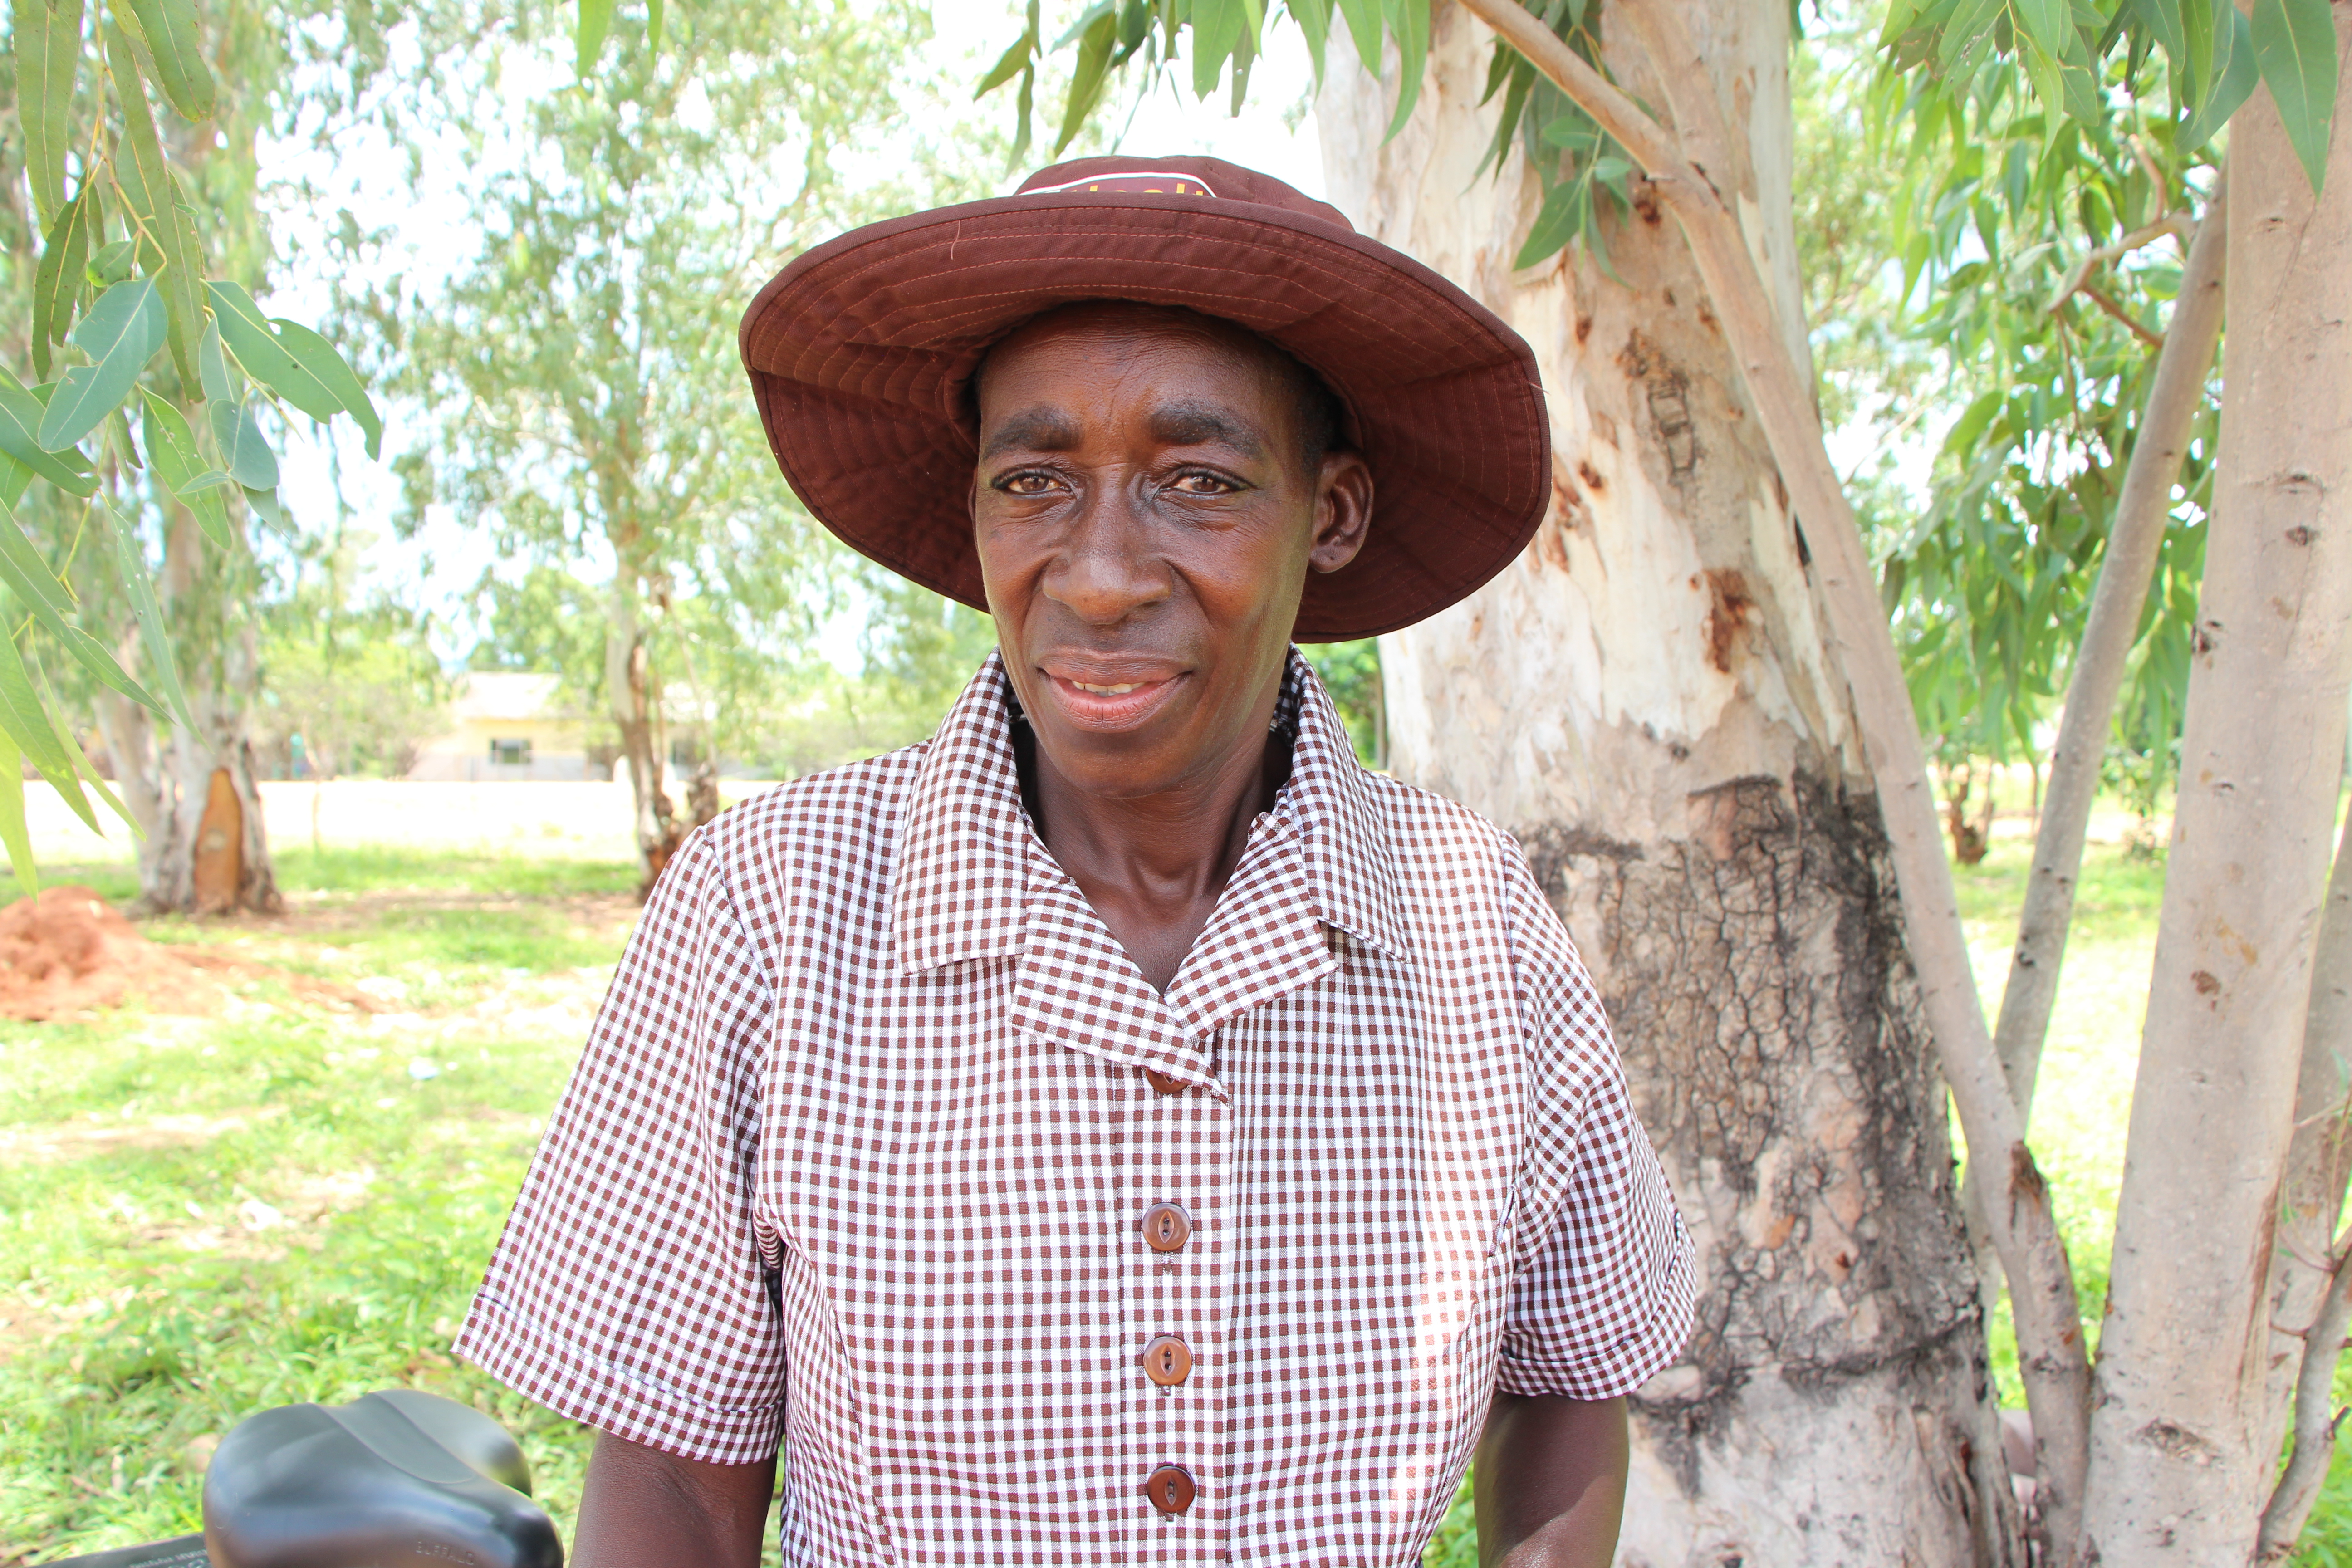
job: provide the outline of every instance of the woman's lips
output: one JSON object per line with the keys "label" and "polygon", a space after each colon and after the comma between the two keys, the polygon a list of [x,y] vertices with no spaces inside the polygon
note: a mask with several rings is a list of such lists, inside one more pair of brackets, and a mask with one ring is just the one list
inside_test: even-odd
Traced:
{"label": "woman's lips", "polygon": [[1107,681],[1080,681],[1047,672],[1048,685],[1064,714],[1076,723],[1087,728],[1123,729],[1140,723],[1164,702],[1184,678],[1179,675],[1147,680]]}

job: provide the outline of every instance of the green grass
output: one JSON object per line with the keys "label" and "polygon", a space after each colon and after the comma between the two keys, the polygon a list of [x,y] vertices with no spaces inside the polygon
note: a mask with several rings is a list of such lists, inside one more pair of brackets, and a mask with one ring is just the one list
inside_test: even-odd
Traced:
{"label": "green grass", "polygon": [[[126,1009],[84,1024],[0,1024],[0,1563],[37,1561],[196,1529],[200,1484],[189,1447],[260,1408],[306,1399],[341,1401],[389,1384],[431,1388],[486,1408],[521,1437],[546,1501],[568,1535],[585,1455],[585,1435],[451,1361],[446,1352],[621,941],[630,868],[532,860],[468,862],[347,851],[278,861],[296,911],[287,921],[149,922],[157,939],[226,947],[280,970],[352,983],[402,1012],[386,1016],[309,1000],[268,973],[240,983],[218,1018],[152,1017]],[[47,879],[94,881],[110,895],[127,891],[62,868]]]}
{"label": "green grass", "polygon": [[[2032,1134],[2074,1270],[2087,1333],[2094,1347],[2104,1306],[2132,1084],[2162,894],[2164,869],[2160,859],[2128,855],[2114,846],[2093,846],[2084,858],[2061,981],[2036,1089]],[[1988,1020],[1997,1015],[2030,867],[2031,845],[2022,839],[2000,839],[1979,866],[1954,868],[1959,900]],[[2023,1405],[2007,1302],[1997,1306],[1992,1335],[1994,1371],[2005,1405]]]}

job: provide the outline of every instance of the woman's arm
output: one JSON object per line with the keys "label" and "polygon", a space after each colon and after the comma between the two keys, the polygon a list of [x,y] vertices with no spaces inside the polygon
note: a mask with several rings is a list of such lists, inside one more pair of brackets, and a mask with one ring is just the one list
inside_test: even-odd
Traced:
{"label": "woman's arm", "polygon": [[1588,1403],[1563,1397],[1518,1395],[1497,1391],[1493,1399],[1475,1461],[1475,1500],[1482,1568],[1610,1568],[1619,1531],[1629,1464],[1626,1405],[1622,1398]]}
{"label": "woman's arm", "polygon": [[774,1490],[775,1461],[730,1466],[688,1459],[600,1432],[589,1464],[573,1544],[571,1568],[760,1568],[768,1509]]}

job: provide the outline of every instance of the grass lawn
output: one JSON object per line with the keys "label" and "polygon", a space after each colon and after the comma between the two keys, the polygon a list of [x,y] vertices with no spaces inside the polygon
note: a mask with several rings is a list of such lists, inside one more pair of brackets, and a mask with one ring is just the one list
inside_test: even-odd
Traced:
{"label": "grass lawn", "polygon": [[[517,1432],[567,1537],[586,1452],[582,1430],[526,1405],[444,1353],[635,916],[630,867],[525,860],[456,861],[378,851],[279,858],[290,912],[278,921],[149,921],[153,940],[217,945],[285,973],[330,980],[369,999],[370,1008],[298,997],[269,977],[238,983],[217,1017],[163,1017],[125,1009],[80,1023],[0,1025],[0,1563],[21,1563],[197,1530],[199,1455],[243,1415],[297,1400],[342,1401],[383,1385],[425,1386],[481,1405]],[[132,891],[122,869],[53,868],[47,881],[83,880],[117,898]]]}
{"label": "grass lawn", "polygon": [[[267,971],[235,982],[217,1016],[176,1018],[125,1010],[54,1025],[0,1023],[0,1568],[197,1529],[199,1458],[243,1415],[298,1400],[341,1401],[388,1384],[419,1385],[477,1404],[516,1431],[567,1541],[586,1454],[586,1436],[452,1361],[445,1352],[635,914],[626,865],[296,848],[278,859],[290,910],[279,920],[148,921],[153,941],[224,947]],[[2033,1121],[2094,1330],[2105,1298],[2108,1240],[2161,888],[2161,867],[2095,847],[2086,872]],[[2006,838],[1958,879],[1981,984],[1996,1007],[2026,868],[2026,846]],[[2352,1568],[2352,1462],[2339,1462],[2300,1562]],[[1431,1568],[1473,1568],[1476,1554],[1465,1497],[1427,1557]],[[86,881],[115,900],[135,890],[122,867],[58,868],[47,879]],[[2018,1399],[2005,1314],[1994,1336],[2004,1396]],[[268,972],[331,984],[291,988]]]}

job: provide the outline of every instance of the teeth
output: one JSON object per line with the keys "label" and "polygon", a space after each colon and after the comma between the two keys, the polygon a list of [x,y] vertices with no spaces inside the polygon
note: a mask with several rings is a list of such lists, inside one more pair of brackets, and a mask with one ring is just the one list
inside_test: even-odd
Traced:
{"label": "teeth", "polygon": [[1137,689],[1141,683],[1132,683],[1115,685],[1096,685],[1074,680],[1072,684],[1087,692],[1101,695],[1124,695]]}

